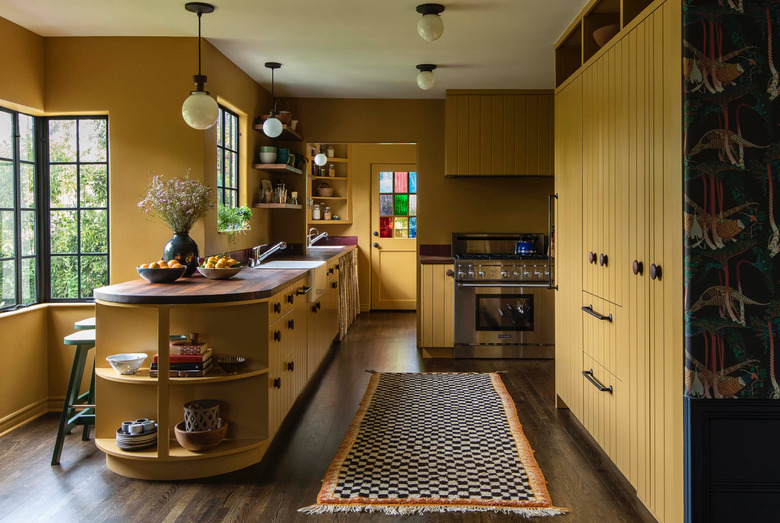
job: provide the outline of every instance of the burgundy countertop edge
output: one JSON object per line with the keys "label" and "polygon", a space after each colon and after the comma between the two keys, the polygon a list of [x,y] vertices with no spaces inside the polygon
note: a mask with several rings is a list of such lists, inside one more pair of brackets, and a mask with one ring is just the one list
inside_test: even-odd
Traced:
{"label": "burgundy countertop edge", "polygon": [[454,264],[454,258],[447,256],[419,255],[420,263],[424,265],[433,264]]}
{"label": "burgundy countertop edge", "polygon": [[419,247],[419,254],[421,255],[443,257],[451,257],[451,244],[421,244]]}

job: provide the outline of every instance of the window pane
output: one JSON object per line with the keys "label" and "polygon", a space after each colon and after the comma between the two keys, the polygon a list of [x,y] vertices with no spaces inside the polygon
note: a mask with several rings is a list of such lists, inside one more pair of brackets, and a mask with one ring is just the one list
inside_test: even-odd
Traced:
{"label": "window pane", "polygon": [[220,107],[219,109],[217,123],[217,145],[224,145],[223,128],[222,123],[224,115],[224,110]]}
{"label": "window pane", "polygon": [[19,115],[20,153],[20,160],[25,161],[35,161],[35,153],[34,148],[35,144],[34,133],[34,117],[28,115],[20,114]]}
{"label": "window pane", "polygon": [[408,215],[408,195],[404,194],[395,194],[395,216],[404,216]]}
{"label": "window pane", "polygon": [[380,172],[380,179],[379,183],[380,189],[380,193],[393,193],[393,172]]}
{"label": "window pane", "polygon": [[225,195],[225,191],[222,189],[218,189],[218,193],[217,196],[218,200],[217,200],[219,205],[223,205],[225,201],[224,199]]}
{"label": "window pane", "polygon": [[108,207],[108,186],[107,165],[83,165],[80,169],[80,175],[81,207]]}
{"label": "window pane", "polygon": [[77,256],[53,256],[51,259],[51,294],[52,298],[78,298],[78,265]]}
{"label": "window pane", "polygon": [[[0,208],[15,208],[14,196],[14,171],[12,162],[4,161],[0,161]],[[3,114],[1,111],[0,116]]]}
{"label": "window pane", "polygon": [[380,238],[393,238],[393,217],[380,217]]}
{"label": "window pane", "polygon": [[15,255],[15,218],[14,211],[0,211],[0,258],[11,257]]}
{"label": "window pane", "polygon": [[417,228],[417,218],[412,216],[409,220],[409,238],[416,238]]}
{"label": "window pane", "polygon": [[35,246],[35,240],[36,220],[35,211],[21,211],[21,244],[22,256],[28,256],[35,255],[36,251]]}
{"label": "window pane", "polygon": [[220,187],[224,186],[224,179],[222,166],[222,162],[223,150],[219,148],[217,150],[217,186]]}
{"label": "window pane", "polygon": [[77,206],[77,165],[52,165],[50,168],[50,204],[52,208],[73,208]]}
{"label": "window pane", "polygon": [[81,272],[82,281],[81,298],[89,298],[93,297],[93,289],[103,286],[108,285],[108,265],[106,256],[84,256],[82,259],[82,274]]}
{"label": "window pane", "polygon": [[237,187],[235,175],[236,154],[228,151],[225,151],[225,187],[233,188]]}
{"label": "window pane", "polygon": [[16,285],[15,281],[16,275],[16,269],[15,260],[10,260],[6,261],[0,262],[0,307],[12,305],[16,304]]}
{"label": "window pane", "polygon": [[50,213],[51,237],[51,252],[56,254],[65,253],[63,254],[76,253],[78,246],[77,227],[78,211],[53,211]]}
{"label": "window pane", "polygon": [[83,162],[102,162],[107,160],[107,121],[103,119],[80,119],[78,124],[79,134],[79,160]]}
{"label": "window pane", "polygon": [[20,163],[20,180],[21,202],[22,208],[32,209],[36,207],[35,196],[35,166],[32,164]]}
{"label": "window pane", "polygon": [[408,218],[404,217],[395,217],[394,224],[394,238],[408,238]]}
{"label": "window pane", "polygon": [[408,172],[395,172],[395,193],[408,193]]}
{"label": "window pane", "polygon": [[408,192],[411,193],[417,193],[417,172],[410,172],[409,175],[409,188]]}
{"label": "window pane", "polygon": [[226,114],[225,144],[226,148],[232,149],[236,150],[235,135],[235,123],[234,119],[231,114]]}
{"label": "window pane", "polygon": [[412,216],[416,216],[417,214],[417,195],[415,194],[410,194],[409,197],[409,215]]}
{"label": "window pane", "polygon": [[0,111],[0,157],[10,159],[14,159],[13,146],[13,115],[4,111]]}
{"label": "window pane", "polygon": [[22,260],[22,303],[28,305],[37,302],[36,277],[36,266],[34,258],[26,258]]}
{"label": "window pane", "polygon": [[81,253],[107,253],[108,249],[107,224],[107,211],[103,210],[87,210],[81,212]]}
{"label": "window pane", "polygon": [[380,216],[393,216],[393,195],[381,194],[380,197]]}
{"label": "window pane", "polygon": [[73,162],[77,160],[76,152],[77,148],[76,132],[77,126],[76,120],[49,120],[49,157],[51,162]]}

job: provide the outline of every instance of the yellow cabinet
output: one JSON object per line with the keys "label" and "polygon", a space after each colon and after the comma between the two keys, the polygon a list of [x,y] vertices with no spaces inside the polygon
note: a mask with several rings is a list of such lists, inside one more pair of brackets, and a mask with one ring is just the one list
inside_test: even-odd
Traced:
{"label": "yellow cabinet", "polygon": [[453,347],[454,327],[454,265],[432,264],[422,264],[421,269],[421,307],[420,318],[421,332],[420,341],[423,348]]}
{"label": "yellow cabinet", "polygon": [[553,175],[553,96],[552,91],[448,90],[446,97],[446,176],[466,175]]}
{"label": "yellow cabinet", "polygon": [[269,436],[275,434],[287,413],[288,407],[288,396],[287,391],[290,387],[285,376],[287,356],[289,349],[289,337],[284,329],[285,318],[280,318],[269,326],[268,340],[269,378]]}

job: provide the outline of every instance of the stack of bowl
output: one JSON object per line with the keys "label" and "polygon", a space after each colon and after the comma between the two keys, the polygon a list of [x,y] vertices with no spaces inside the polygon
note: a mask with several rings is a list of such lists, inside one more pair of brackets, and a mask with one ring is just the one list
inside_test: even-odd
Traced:
{"label": "stack of bowl", "polygon": [[219,417],[219,403],[214,400],[205,399],[188,402],[184,406],[184,420],[176,425],[175,430],[176,439],[182,447],[190,451],[199,452],[209,450],[217,446],[225,437],[227,431],[228,423],[223,419]]}
{"label": "stack of bowl", "polygon": [[116,443],[117,447],[123,450],[130,451],[141,450],[156,445],[157,441],[157,424],[154,420],[150,420],[146,418],[141,418],[134,421],[127,421],[123,422],[121,427],[116,431]]}
{"label": "stack of bowl", "polygon": [[261,146],[259,155],[261,164],[272,164],[276,162],[277,156],[277,148],[272,146]]}

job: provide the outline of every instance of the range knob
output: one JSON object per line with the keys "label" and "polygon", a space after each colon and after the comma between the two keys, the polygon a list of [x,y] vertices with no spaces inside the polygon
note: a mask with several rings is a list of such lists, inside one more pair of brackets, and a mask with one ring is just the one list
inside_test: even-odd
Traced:
{"label": "range knob", "polygon": [[538,268],[535,268],[534,271],[534,275],[536,278],[540,278],[542,275],[541,270],[540,272]]}
{"label": "range knob", "polygon": [[479,277],[484,278],[486,275],[485,271],[480,268],[478,272]]}
{"label": "range knob", "polygon": [[520,273],[516,270],[514,271],[513,272],[513,276],[514,278],[518,278],[520,275]]}
{"label": "range knob", "polygon": [[504,270],[502,270],[501,273],[501,277],[504,278],[508,278],[509,276],[508,272]]}
{"label": "range knob", "polygon": [[462,278],[466,273],[462,270],[459,269],[457,273],[458,278]]}

